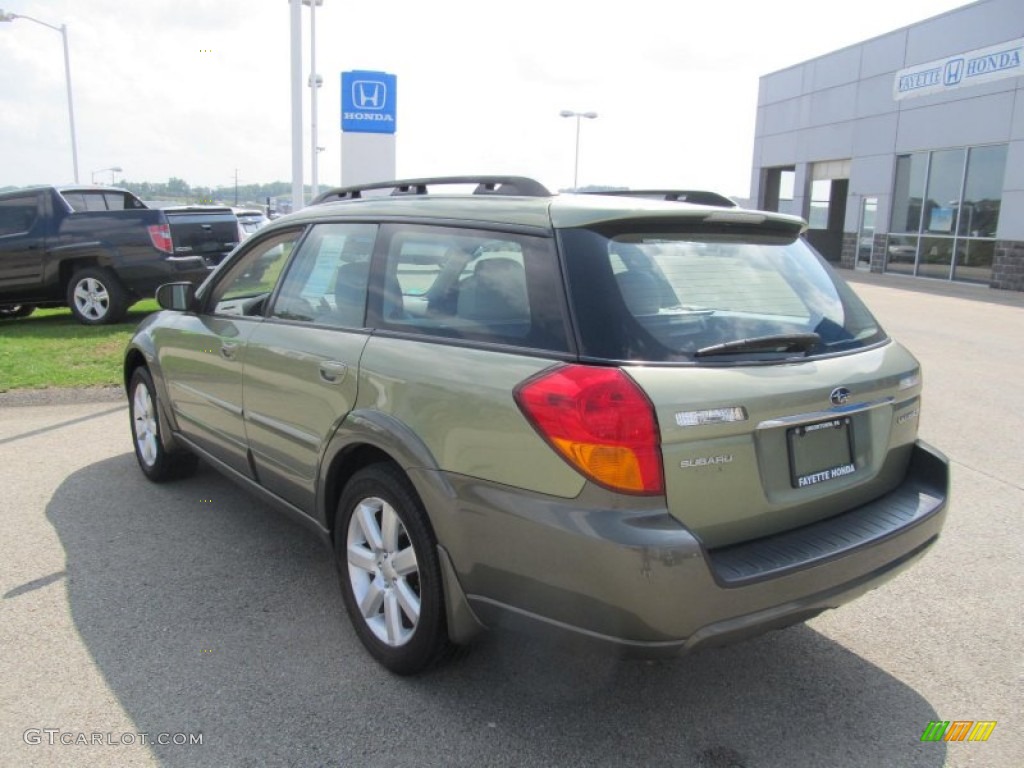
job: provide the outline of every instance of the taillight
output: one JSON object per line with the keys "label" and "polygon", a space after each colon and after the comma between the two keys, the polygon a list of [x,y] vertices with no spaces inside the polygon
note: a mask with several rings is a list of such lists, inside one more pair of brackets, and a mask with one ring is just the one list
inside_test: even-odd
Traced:
{"label": "taillight", "polygon": [[173,245],[169,225],[165,224],[159,224],[157,225],[149,225],[147,228],[153,246],[159,250],[173,255]]}
{"label": "taillight", "polygon": [[515,393],[516,403],[540,434],[552,446],[575,468],[594,481],[613,490],[636,494],[653,495],[664,493],[664,484],[658,427],[652,404],[634,381],[618,368],[567,365],[543,373],[520,384]]}

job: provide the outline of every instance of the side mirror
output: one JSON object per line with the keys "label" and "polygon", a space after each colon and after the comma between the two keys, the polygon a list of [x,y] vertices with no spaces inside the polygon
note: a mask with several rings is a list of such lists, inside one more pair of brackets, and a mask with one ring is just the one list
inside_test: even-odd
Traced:
{"label": "side mirror", "polygon": [[158,287],[155,295],[159,306],[163,309],[184,312],[192,311],[196,308],[195,285],[189,282],[177,282],[164,284]]}

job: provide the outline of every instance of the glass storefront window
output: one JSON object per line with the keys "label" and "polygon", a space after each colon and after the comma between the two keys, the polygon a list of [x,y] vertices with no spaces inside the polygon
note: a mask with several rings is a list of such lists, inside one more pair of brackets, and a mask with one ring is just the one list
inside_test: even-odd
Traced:
{"label": "glass storefront window", "polygon": [[980,240],[960,239],[958,243],[954,279],[962,281],[983,283],[988,284],[991,279],[991,272],[995,248],[995,242],[991,240]]}
{"label": "glass storefront window", "polygon": [[995,237],[1000,208],[1004,173],[1007,153],[1007,145],[972,147],[969,156],[966,181],[962,203],[958,234],[969,237]]}
{"label": "glass storefront window", "polygon": [[917,236],[902,236],[890,235],[887,242],[886,265],[886,271],[904,274],[914,274],[916,260]]}
{"label": "glass storefront window", "polygon": [[917,276],[949,279],[954,243],[953,238],[933,237],[922,237],[920,244]]}
{"label": "glass storefront window", "polygon": [[829,210],[832,181],[828,179],[821,179],[812,181],[808,223],[810,229],[824,230],[828,228]]}
{"label": "glass storefront window", "polygon": [[952,235],[954,231],[956,214],[959,204],[964,171],[965,149],[933,151],[929,171],[929,178],[925,206],[925,213],[922,227],[925,232]]}
{"label": "glass storefront window", "polygon": [[897,156],[896,161],[890,234],[886,255],[885,271],[928,277],[981,282],[990,281],[1008,145],[992,145],[979,147],[940,150]]}
{"label": "glass storefront window", "polygon": [[927,164],[927,153],[916,153],[918,154],[898,156],[896,166],[896,180],[894,193],[891,231],[897,233],[918,233],[920,229],[921,208]]}

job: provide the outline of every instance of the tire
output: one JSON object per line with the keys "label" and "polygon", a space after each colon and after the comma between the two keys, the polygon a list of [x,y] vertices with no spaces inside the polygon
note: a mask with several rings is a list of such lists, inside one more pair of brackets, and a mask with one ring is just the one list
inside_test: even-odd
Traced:
{"label": "tire", "polygon": [[134,371],[129,384],[129,411],[134,452],[139,466],[148,479],[154,482],[162,482],[189,476],[197,469],[198,457],[188,451],[170,452],[164,447],[161,437],[161,426],[157,396],[151,375],[146,367],[138,367]]}
{"label": "tire", "polygon": [[364,468],[356,473],[346,485],[338,505],[335,529],[335,553],[344,602],[357,635],[370,654],[385,667],[399,675],[411,675],[426,669],[447,657],[455,647],[448,637],[444,599],[436,540],[420,500],[406,476],[393,464],[379,463]]}
{"label": "tire", "polygon": [[68,285],[66,296],[68,305],[77,321],[87,325],[98,325],[115,323],[122,319],[131,302],[127,292],[110,269],[92,267],[75,271]]}
{"label": "tire", "polygon": [[13,319],[26,317],[32,314],[36,308],[35,305],[25,304],[0,307],[0,320],[5,319]]}

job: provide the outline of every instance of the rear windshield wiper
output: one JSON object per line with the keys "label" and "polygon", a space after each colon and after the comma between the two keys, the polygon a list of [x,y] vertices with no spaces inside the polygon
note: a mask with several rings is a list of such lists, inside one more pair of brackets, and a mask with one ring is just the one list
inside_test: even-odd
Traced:
{"label": "rear windshield wiper", "polygon": [[773,335],[742,339],[708,346],[697,350],[693,356],[699,357],[747,352],[776,352],[780,353],[797,352],[805,353],[821,342],[821,337],[816,333],[798,333]]}

